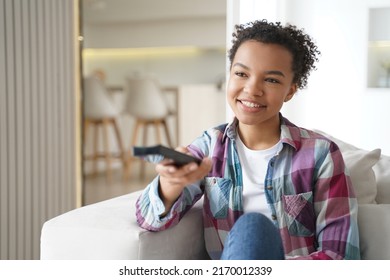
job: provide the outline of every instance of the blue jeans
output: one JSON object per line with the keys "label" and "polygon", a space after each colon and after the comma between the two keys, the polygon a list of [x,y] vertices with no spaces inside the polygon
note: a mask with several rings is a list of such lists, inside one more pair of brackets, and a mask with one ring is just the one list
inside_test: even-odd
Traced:
{"label": "blue jeans", "polygon": [[227,236],[221,258],[223,260],[280,260],[285,259],[283,246],[279,231],[271,221],[265,216],[259,213],[248,213],[243,215],[237,220],[232,229]]}

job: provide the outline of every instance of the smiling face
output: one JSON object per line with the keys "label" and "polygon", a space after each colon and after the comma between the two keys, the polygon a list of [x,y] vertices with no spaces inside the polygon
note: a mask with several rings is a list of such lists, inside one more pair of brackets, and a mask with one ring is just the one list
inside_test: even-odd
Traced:
{"label": "smiling face", "polygon": [[252,126],[258,128],[270,127],[274,128],[279,128],[279,112],[284,102],[290,100],[296,91],[297,87],[293,82],[292,61],[292,56],[290,52],[282,46],[275,44],[267,44],[251,40],[245,42],[238,48],[232,63],[227,90],[227,96],[228,102],[239,122],[240,129],[244,126]]}

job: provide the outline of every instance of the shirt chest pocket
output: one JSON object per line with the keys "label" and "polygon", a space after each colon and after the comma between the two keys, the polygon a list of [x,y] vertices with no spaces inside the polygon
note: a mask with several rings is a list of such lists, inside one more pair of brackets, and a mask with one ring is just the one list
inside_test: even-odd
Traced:
{"label": "shirt chest pocket", "polygon": [[283,206],[286,214],[285,216],[288,229],[289,233],[294,236],[313,236],[315,229],[315,222],[313,202],[313,196],[312,192],[303,193],[292,195],[283,195]]}
{"label": "shirt chest pocket", "polygon": [[213,217],[219,219],[226,218],[228,213],[229,205],[229,198],[232,187],[232,181],[229,179],[214,177],[205,177],[205,192],[210,204],[210,209],[212,213]]}

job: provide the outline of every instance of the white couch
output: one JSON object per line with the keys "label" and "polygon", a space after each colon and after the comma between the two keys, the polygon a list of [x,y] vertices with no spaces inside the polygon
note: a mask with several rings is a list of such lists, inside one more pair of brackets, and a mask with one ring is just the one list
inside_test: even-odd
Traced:
{"label": "white couch", "polygon": [[[156,233],[140,229],[136,223],[135,214],[135,201],[141,192],[135,192],[129,194],[73,210],[47,221],[43,226],[41,234],[41,259],[204,259],[208,257],[204,245],[201,201],[197,203],[178,225],[168,230]],[[362,259],[390,259],[390,157],[379,154],[381,150],[365,151],[327,135],[339,145],[352,179],[359,202],[358,219],[360,238],[361,255]]]}

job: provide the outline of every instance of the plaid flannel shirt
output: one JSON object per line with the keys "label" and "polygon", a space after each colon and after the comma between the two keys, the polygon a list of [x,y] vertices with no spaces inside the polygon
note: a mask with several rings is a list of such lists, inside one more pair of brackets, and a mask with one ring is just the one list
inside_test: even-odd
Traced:
{"label": "plaid flannel shirt", "polygon": [[[280,231],[287,259],[360,259],[358,228],[357,223],[357,201],[340,151],[336,144],[323,136],[306,129],[299,128],[280,115],[281,121],[281,140],[284,148],[269,161],[264,185],[267,202],[272,212],[271,219]],[[188,146],[191,153],[200,158],[211,157],[213,164],[211,171],[204,179],[186,187],[169,212],[163,219],[159,216],[166,211],[158,193],[158,176],[147,186],[137,201],[136,206],[137,221],[141,227],[151,231],[159,231],[174,226],[199,199],[204,196],[203,216],[205,241],[207,250],[212,259],[219,259],[223,249],[224,240],[235,222],[243,213],[242,190],[243,190],[241,166],[235,143],[237,123],[237,118],[231,123],[210,129]]]}

